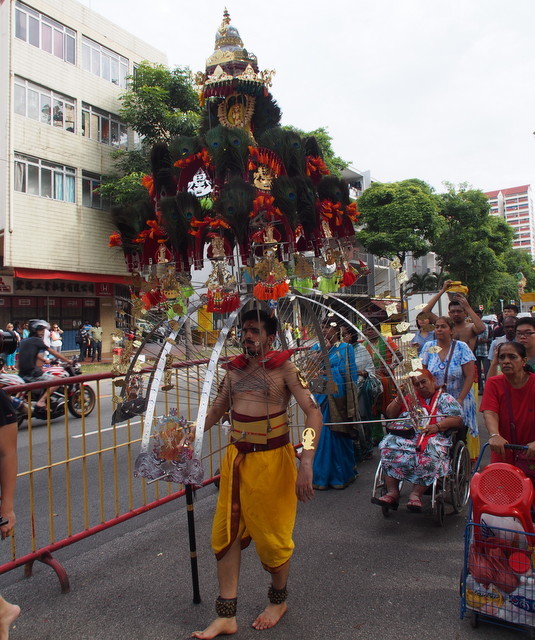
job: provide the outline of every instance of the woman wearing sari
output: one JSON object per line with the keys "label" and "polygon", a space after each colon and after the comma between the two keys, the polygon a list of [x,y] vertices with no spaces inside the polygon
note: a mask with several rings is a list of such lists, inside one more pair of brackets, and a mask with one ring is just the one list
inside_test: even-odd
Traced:
{"label": "woman wearing sari", "polygon": [[332,381],[337,389],[332,393],[314,394],[321,409],[325,426],[322,430],[313,465],[313,487],[318,490],[337,489],[343,489],[356,479],[356,467],[353,442],[349,436],[353,429],[351,424],[343,424],[339,422],[342,416],[338,415],[337,407],[346,404],[348,388],[348,383],[357,383],[358,375],[355,359],[355,355],[352,345],[345,342],[340,341],[340,328],[338,323],[329,321],[323,325],[322,330],[328,352],[328,356],[332,377]]}

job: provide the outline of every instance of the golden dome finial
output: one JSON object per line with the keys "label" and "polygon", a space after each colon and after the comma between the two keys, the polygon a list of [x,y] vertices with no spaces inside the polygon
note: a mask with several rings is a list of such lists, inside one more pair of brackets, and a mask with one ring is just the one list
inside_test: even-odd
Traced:
{"label": "golden dome finial", "polygon": [[223,18],[222,22],[218,30],[218,32],[222,35],[224,35],[231,21],[230,15],[226,7],[224,9]]}

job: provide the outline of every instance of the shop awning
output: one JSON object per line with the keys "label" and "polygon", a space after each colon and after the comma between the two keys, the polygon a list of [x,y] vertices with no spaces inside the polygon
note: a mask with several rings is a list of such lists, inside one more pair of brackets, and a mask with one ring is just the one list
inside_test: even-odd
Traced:
{"label": "shop awning", "polygon": [[14,277],[26,279],[49,280],[60,280],[77,281],[97,283],[106,283],[128,285],[131,283],[130,277],[117,275],[73,272],[46,270],[22,268],[14,268]]}

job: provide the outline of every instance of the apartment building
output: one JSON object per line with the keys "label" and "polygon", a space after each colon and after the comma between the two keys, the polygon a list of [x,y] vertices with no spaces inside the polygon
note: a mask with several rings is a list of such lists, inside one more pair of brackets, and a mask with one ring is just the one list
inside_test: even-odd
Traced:
{"label": "apartment building", "polygon": [[535,258],[535,215],[532,190],[530,184],[497,190],[484,193],[490,203],[490,213],[501,217],[516,231],[513,243],[514,248],[529,251],[532,257]]}
{"label": "apartment building", "polygon": [[120,96],[127,88],[127,78],[142,59],[167,64],[166,55],[73,0],[4,0],[0,5],[0,59],[6,62],[0,66],[0,185],[0,326],[4,327],[7,321],[43,317],[58,323],[66,332],[63,346],[74,347],[74,330],[79,319],[100,320],[108,336],[116,321],[115,295],[125,291],[127,273],[121,253],[108,249],[107,237],[113,231],[107,205],[95,191],[102,177],[113,169],[112,151],[134,145],[134,135],[119,118]]}

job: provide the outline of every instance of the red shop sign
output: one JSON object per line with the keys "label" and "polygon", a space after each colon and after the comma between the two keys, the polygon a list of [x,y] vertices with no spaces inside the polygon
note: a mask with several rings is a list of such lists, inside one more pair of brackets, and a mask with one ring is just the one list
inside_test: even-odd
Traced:
{"label": "red shop sign", "polygon": [[114,285],[111,283],[95,283],[95,295],[100,296],[108,296],[110,297],[114,295]]}

